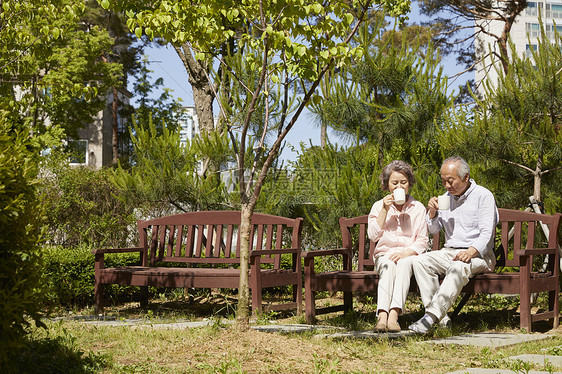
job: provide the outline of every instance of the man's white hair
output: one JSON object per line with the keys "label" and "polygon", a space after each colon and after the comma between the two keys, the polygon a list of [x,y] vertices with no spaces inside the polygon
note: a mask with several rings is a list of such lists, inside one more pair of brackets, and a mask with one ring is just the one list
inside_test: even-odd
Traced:
{"label": "man's white hair", "polygon": [[460,178],[464,178],[465,174],[470,176],[470,169],[468,164],[462,157],[458,156],[451,156],[443,161],[442,166],[443,166],[449,163],[455,163],[457,166],[457,173]]}

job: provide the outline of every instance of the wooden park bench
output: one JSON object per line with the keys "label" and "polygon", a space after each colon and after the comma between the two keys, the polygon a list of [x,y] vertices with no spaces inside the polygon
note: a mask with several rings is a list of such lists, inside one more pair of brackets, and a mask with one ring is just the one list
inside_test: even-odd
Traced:
{"label": "wooden park bench", "polygon": [[[159,287],[198,288],[224,288],[235,289],[239,287],[240,239],[238,233],[241,217],[240,211],[201,211],[178,214],[149,220],[138,221],[137,225],[140,238],[140,246],[132,248],[95,249],[95,298],[96,310],[101,313],[104,307],[103,288],[105,284],[115,284],[141,286],[141,306],[146,307],[148,303],[148,286]],[[302,218],[293,219],[258,213],[253,213],[250,243],[250,286],[253,312],[265,310],[280,310],[294,308],[300,313],[302,305],[301,240]],[[262,302],[262,291],[265,287],[292,286],[293,294],[293,301],[288,303],[264,306]],[[108,268],[104,267],[104,259],[107,254],[122,253],[135,252],[140,254],[139,266],[112,267]]]}
{"label": "wooden park bench", "polygon": [[[532,322],[553,319],[554,329],[559,325],[559,268],[558,231],[561,214],[547,215],[507,209],[499,209],[499,227],[501,232],[497,237],[495,250],[497,260],[495,272],[478,274],[472,278],[462,291],[464,295],[452,314],[453,318],[458,314],[470,296],[476,293],[497,294],[516,294],[520,296],[520,327],[530,332]],[[342,235],[342,248],[337,249],[303,252],[304,261],[305,311],[308,323],[314,323],[316,314],[353,310],[353,292],[377,293],[378,277],[373,270],[373,259],[371,254],[376,244],[368,239],[367,234],[368,215],[353,218],[340,218],[340,227]],[[343,291],[343,304],[316,309],[315,293],[320,291]],[[341,270],[319,272],[315,272],[315,262],[319,257],[341,255]],[[548,310],[531,314],[531,293],[548,292]],[[538,228],[541,222],[549,228],[549,235],[546,239]],[[433,237],[433,250],[440,250],[439,233]],[[548,264],[545,270],[537,270],[542,263],[540,257],[548,256]],[[413,279],[411,291],[417,288]]]}

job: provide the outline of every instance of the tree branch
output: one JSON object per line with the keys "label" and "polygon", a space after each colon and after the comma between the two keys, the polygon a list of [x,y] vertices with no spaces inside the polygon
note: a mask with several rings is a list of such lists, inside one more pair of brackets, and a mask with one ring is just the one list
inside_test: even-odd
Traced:
{"label": "tree branch", "polygon": [[536,173],[536,171],[524,165],[518,164],[514,162],[504,159],[499,159],[502,161],[506,163],[511,165],[516,166],[523,169],[528,171],[532,174],[535,175]]}

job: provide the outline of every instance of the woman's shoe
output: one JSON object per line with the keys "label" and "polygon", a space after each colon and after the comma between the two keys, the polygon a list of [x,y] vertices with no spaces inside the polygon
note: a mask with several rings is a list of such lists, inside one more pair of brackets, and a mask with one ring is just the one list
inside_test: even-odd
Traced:
{"label": "woman's shoe", "polygon": [[378,321],[375,327],[374,328],[374,332],[387,332],[387,326],[386,321]]}
{"label": "woman's shoe", "polygon": [[401,328],[398,322],[397,321],[395,322],[388,322],[387,327],[387,331],[390,332],[400,332],[401,330]]}

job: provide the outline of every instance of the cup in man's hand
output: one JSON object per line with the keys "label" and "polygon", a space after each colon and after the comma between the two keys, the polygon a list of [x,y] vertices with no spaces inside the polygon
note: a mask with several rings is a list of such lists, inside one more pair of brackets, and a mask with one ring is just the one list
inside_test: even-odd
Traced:
{"label": "cup in man's hand", "polygon": [[402,205],[405,203],[406,199],[405,190],[402,188],[397,188],[393,191],[394,203],[397,205]]}
{"label": "cup in man's hand", "polygon": [[442,195],[438,196],[438,206],[439,210],[446,210],[450,209],[450,196],[446,194],[444,195]]}

